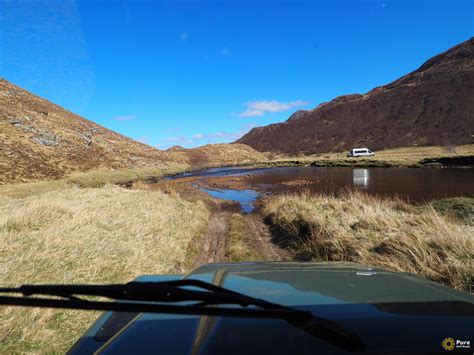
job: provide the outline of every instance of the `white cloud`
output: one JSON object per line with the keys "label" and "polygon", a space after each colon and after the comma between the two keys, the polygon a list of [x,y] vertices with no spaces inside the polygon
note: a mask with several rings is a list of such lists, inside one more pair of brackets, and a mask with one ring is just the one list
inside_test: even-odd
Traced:
{"label": "white cloud", "polygon": [[264,115],[264,112],[261,110],[250,109],[246,109],[246,110],[239,114],[238,116],[241,117],[253,117],[260,116]]}
{"label": "white cloud", "polygon": [[186,32],[182,32],[180,35],[180,39],[181,41],[185,41],[188,37],[188,33]]}
{"label": "white cloud", "polygon": [[126,116],[117,116],[113,118],[113,120],[120,121],[125,121],[134,120],[136,119],[136,115],[128,115]]}
{"label": "white cloud", "polygon": [[300,100],[288,102],[280,102],[276,100],[269,101],[258,101],[248,102],[244,105],[248,108],[237,116],[242,117],[252,117],[261,116],[268,112],[278,112],[287,110],[293,108],[308,105],[308,102]]}
{"label": "white cloud", "polygon": [[192,144],[193,142],[193,140],[183,135],[184,136],[168,137],[166,138],[161,141],[161,142],[166,143],[171,143],[174,145],[179,145]]}
{"label": "white cloud", "polygon": [[195,134],[189,137],[183,135],[179,136],[168,137],[161,140],[159,142],[156,146],[163,149],[167,149],[174,145],[178,145],[188,147],[192,147],[205,144],[216,143],[226,143],[234,141],[241,137],[251,129],[257,125],[254,121],[250,123],[246,123],[240,130],[231,132],[221,131],[206,134],[200,133]]}

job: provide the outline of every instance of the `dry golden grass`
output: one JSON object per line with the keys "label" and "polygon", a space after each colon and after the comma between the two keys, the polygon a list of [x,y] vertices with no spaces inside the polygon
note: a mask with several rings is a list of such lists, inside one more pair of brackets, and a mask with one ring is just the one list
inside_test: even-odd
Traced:
{"label": "dry golden grass", "polygon": [[268,199],[263,213],[269,218],[275,229],[286,237],[297,257],[309,260],[338,261],[348,261],[377,266],[397,271],[411,272],[458,289],[469,290],[474,280],[474,230],[468,225],[437,213],[431,206],[415,207],[397,199],[381,199],[358,192],[347,192],[339,197],[314,195],[308,194],[279,196]]}
{"label": "dry golden grass", "polygon": [[256,261],[261,260],[256,250],[251,246],[251,233],[244,217],[240,214],[235,213],[231,217],[229,223],[229,232],[225,251],[225,255],[228,261],[232,262],[251,261]]}
{"label": "dry golden grass", "polygon": [[66,178],[65,181],[83,187],[100,187],[106,184],[125,184],[133,181],[144,180],[151,178],[158,179],[168,175],[184,172],[190,166],[183,164],[172,164],[168,166],[151,167],[135,169],[121,169],[115,170],[105,169],[86,172],[75,173]]}
{"label": "dry golden grass", "polygon": [[62,180],[47,180],[45,181],[24,183],[16,184],[0,185],[0,196],[2,197],[22,198],[34,195],[36,195],[52,191],[60,191],[65,189],[71,187],[66,181]]}
{"label": "dry golden grass", "polygon": [[[416,164],[424,158],[447,157],[474,155],[474,145],[448,146],[407,147],[406,147],[375,151],[375,156],[370,158],[363,158],[373,162],[388,162],[398,166],[406,166]],[[271,156],[272,161],[279,161],[283,162],[293,160],[304,161],[309,163],[313,161],[334,161],[345,160],[348,151],[343,152],[329,153],[323,153],[314,155],[306,156],[288,157],[275,155]],[[353,159],[355,163],[360,159]]]}
{"label": "dry golden grass", "polygon": [[459,155],[465,156],[466,155],[474,155],[474,145],[449,146],[438,146],[416,147],[406,147],[383,150],[376,152],[376,156],[380,159],[392,159],[402,161],[417,162],[427,157],[449,157]]}
{"label": "dry golden grass", "polygon": [[57,180],[52,180],[15,184],[0,185],[0,196],[7,197],[21,198],[40,194],[51,191],[60,191],[73,186],[88,187],[100,187],[109,184],[125,184],[133,181],[137,181],[152,178],[160,178],[164,176],[183,172],[190,166],[183,164],[171,164],[168,166],[163,166],[135,169],[121,169],[115,170],[105,169],[86,172],[75,173],[63,179]]}
{"label": "dry golden grass", "polygon": [[[158,191],[129,190],[115,186],[108,185],[101,188],[81,188],[74,186],[62,190],[40,193],[24,198],[2,197],[0,204],[0,284],[5,286],[29,283],[102,283],[127,282],[142,274],[157,274],[183,272],[187,262],[187,251],[191,243],[199,243],[206,230],[209,212],[203,202],[188,202],[176,195],[168,195]],[[2,307],[0,311],[0,353],[25,352],[45,353],[64,352],[85,330],[98,314],[90,312]]]}

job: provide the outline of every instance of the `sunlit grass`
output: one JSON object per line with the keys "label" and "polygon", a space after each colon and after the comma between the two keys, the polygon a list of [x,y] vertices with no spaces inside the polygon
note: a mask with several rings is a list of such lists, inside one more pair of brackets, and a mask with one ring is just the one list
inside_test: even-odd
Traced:
{"label": "sunlit grass", "polygon": [[[69,187],[60,191],[51,191],[22,198],[3,197],[0,202],[0,284],[4,286],[15,286],[27,283],[102,283],[127,282],[142,274],[157,274],[187,272],[189,244],[201,243],[207,224],[209,212],[203,202],[188,202],[176,195],[168,195],[158,191],[129,190],[116,186],[107,185],[101,188],[89,188]],[[98,314],[89,312],[1,307],[0,312],[0,353],[26,352],[65,352],[86,329]]]}
{"label": "sunlit grass", "polygon": [[470,226],[437,212],[431,206],[415,207],[397,199],[384,199],[371,196],[358,192],[348,192],[338,197],[306,194],[278,196],[268,199],[264,211],[276,231],[284,236],[297,257],[304,260],[327,261],[346,261],[381,267],[396,271],[412,272],[428,279],[448,285],[458,289],[469,290],[474,281],[474,231]]}
{"label": "sunlit grass", "polygon": [[64,179],[56,180],[48,180],[36,182],[23,183],[0,185],[0,196],[7,197],[25,197],[40,194],[51,191],[60,191],[74,186],[87,187],[100,187],[109,184],[126,184],[133,181],[150,179],[151,178],[159,179],[167,175],[173,175],[184,171],[190,167],[184,164],[173,164],[166,166],[162,166],[134,169],[119,169],[115,170],[105,169],[74,173]]}
{"label": "sunlit grass", "polygon": [[174,165],[153,167],[136,169],[125,169],[111,170],[105,169],[73,174],[65,179],[68,182],[83,187],[100,187],[106,184],[125,184],[129,182],[140,180],[144,180],[152,178],[158,179],[164,176],[175,174],[185,171],[188,167],[187,165],[179,164]]}
{"label": "sunlit grass", "polygon": [[[474,155],[474,144],[469,145],[451,146],[405,147],[375,151],[375,156],[367,158],[350,158],[352,162],[360,164],[366,160],[370,163],[375,164],[378,162],[385,163],[397,166],[409,166],[414,165],[426,158],[465,156],[470,156]],[[347,161],[346,155],[348,151],[323,153],[312,155],[286,156],[275,154],[269,155],[273,162],[282,162],[296,160],[309,163],[313,161],[330,162]]]}
{"label": "sunlit grass", "polygon": [[230,262],[251,261],[258,261],[262,259],[252,245],[251,237],[252,235],[245,219],[241,214],[236,213],[231,216],[229,223],[229,232],[225,252],[226,257]]}

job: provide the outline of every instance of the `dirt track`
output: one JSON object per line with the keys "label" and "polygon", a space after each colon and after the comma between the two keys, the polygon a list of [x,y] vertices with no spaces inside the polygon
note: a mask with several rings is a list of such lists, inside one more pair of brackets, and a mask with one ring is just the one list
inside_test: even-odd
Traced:
{"label": "dirt track", "polygon": [[[228,261],[226,257],[226,247],[228,246],[229,226],[229,222],[233,214],[238,213],[242,215],[248,228],[247,229],[250,234],[250,243],[249,247],[256,252],[259,261],[275,261],[290,260],[291,258],[289,251],[279,247],[275,241],[268,226],[264,223],[263,218],[257,210],[249,214],[242,214],[240,206],[237,202],[232,202],[216,199],[192,186],[197,182],[195,177],[187,177],[174,180],[162,180],[147,187],[151,189],[158,189],[167,193],[178,193],[184,197],[193,200],[200,199],[210,206],[212,212],[201,248],[198,252],[193,267],[212,262],[224,262]],[[256,261],[254,260],[244,260],[247,261]],[[201,183],[202,179],[198,181]]]}
{"label": "dirt track", "polygon": [[[206,235],[193,267],[197,267],[203,264],[215,262],[223,262],[227,261],[225,252],[228,241],[229,225],[229,221],[233,213],[223,208],[213,213],[210,219]],[[289,252],[279,247],[273,242],[271,233],[268,227],[262,220],[261,216],[256,211],[255,213],[243,215],[246,223],[251,234],[251,247],[259,256],[258,261],[276,261],[289,260],[291,256]]]}
{"label": "dirt track", "polygon": [[263,260],[270,261],[280,261],[292,259],[291,258],[290,254],[287,250],[283,249],[276,244],[268,226],[264,223],[262,217],[258,212],[253,212],[255,213],[245,215],[245,219],[248,225],[253,236],[254,246],[261,256]]}

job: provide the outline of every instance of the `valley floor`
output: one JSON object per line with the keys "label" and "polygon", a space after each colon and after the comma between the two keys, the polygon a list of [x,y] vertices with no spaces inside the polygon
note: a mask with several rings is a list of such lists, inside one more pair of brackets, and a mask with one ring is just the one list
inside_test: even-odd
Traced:
{"label": "valley floor", "polygon": [[[250,214],[242,214],[238,205],[215,199],[193,187],[193,177],[174,180],[159,180],[162,176],[179,172],[188,167],[178,167],[137,171],[106,171],[81,174],[63,180],[0,186],[0,285],[16,286],[26,283],[100,283],[127,282],[142,274],[184,273],[199,265],[210,262],[281,260],[326,260],[349,261],[376,265],[393,270],[413,272],[429,279],[468,291],[473,283],[474,199],[465,198],[440,201],[421,206],[412,206],[400,200],[375,198],[360,194],[331,197],[300,194],[269,197],[260,201],[258,210]],[[54,353],[66,351],[86,329],[98,314],[90,312],[2,307],[0,311],[0,353],[17,353],[21,352]]]}
{"label": "valley floor", "polygon": [[259,163],[258,166],[302,166],[306,165],[331,167],[333,166],[378,167],[439,167],[453,165],[461,165],[474,166],[474,143],[469,145],[451,146],[406,147],[376,151],[374,157],[360,158],[346,158],[347,152],[324,153],[309,155],[305,155],[287,156],[275,154],[269,154],[269,161]]}

